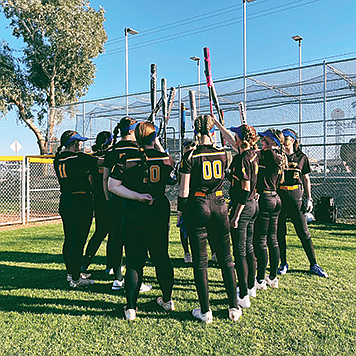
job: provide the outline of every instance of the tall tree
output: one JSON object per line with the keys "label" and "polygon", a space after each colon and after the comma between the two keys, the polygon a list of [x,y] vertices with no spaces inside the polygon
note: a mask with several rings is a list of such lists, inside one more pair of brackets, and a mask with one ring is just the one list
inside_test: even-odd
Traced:
{"label": "tall tree", "polygon": [[45,154],[48,150],[47,143],[53,140],[55,126],[61,119],[60,115],[56,115],[55,106],[76,102],[87,92],[95,77],[96,67],[91,60],[104,51],[104,43],[108,39],[103,25],[105,19],[103,7],[96,11],[91,7],[88,0],[0,0],[0,7],[6,18],[10,20],[10,26],[15,37],[23,40],[24,44],[20,56],[12,50],[4,40],[0,44],[0,114],[5,115],[9,110],[16,109],[18,117],[32,130],[36,137],[41,154]]}

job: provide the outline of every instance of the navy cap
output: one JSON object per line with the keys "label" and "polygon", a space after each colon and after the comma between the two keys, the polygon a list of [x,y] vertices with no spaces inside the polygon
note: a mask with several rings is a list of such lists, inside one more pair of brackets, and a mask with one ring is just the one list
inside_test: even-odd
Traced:
{"label": "navy cap", "polygon": [[133,130],[135,129],[139,122],[135,122],[137,123],[134,123],[128,126],[121,129],[119,130],[122,132],[124,132],[128,131]]}
{"label": "navy cap", "polygon": [[89,139],[87,138],[82,136],[78,133],[76,133],[76,134],[69,138],[67,142],[63,145],[66,147],[72,142],[77,140],[80,141],[85,141]]}
{"label": "navy cap", "polygon": [[277,145],[279,146],[281,145],[279,140],[273,133],[269,128],[268,130],[267,130],[263,132],[258,132],[258,133],[260,136],[269,137],[274,140]]}
{"label": "navy cap", "polygon": [[287,137],[289,137],[289,136],[293,138],[295,140],[297,140],[297,138],[295,134],[291,131],[287,129],[283,129],[285,130],[282,130],[283,135]]}
{"label": "navy cap", "polygon": [[235,133],[236,133],[240,140],[244,140],[244,137],[241,130],[242,124],[241,126],[235,127],[231,127],[230,130],[231,131]]}

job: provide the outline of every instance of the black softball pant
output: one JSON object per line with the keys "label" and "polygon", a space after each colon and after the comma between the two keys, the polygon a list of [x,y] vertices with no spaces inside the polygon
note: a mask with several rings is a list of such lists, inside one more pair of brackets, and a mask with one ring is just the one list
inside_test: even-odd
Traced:
{"label": "black softball pant", "polygon": [[109,235],[106,252],[107,256],[107,267],[114,269],[115,278],[120,280],[122,279],[121,272],[121,268],[123,256],[123,249],[122,226],[122,205],[123,199],[116,196],[112,196],[110,202],[110,212],[112,219],[112,230]]}
{"label": "black softball pant", "polygon": [[300,188],[292,191],[288,191],[280,190],[279,193],[282,203],[282,209],[278,221],[278,241],[280,252],[281,263],[287,263],[286,250],[286,232],[287,234],[286,223],[287,217],[290,217],[305,252],[309,261],[310,265],[314,265],[316,262],[315,252],[313,244],[307,224],[306,216],[302,212],[302,200],[303,192]]}
{"label": "black softball pant", "polygon": [[[278,219],[281,209],[281,199],[275,191],[270,193],[261,193],[259,200],[259,213],[255,224],[254,241],[254,247],[257,260],[257,279],[259,283],[265,278],[265,274],[268,261],[268,253],[269,251],[270,265],[270,279],[274,279],[277,275],[277,272],[279,260],[279,250],[277,238],[277,229]],[[268,252],[266,251],[268,246]]]}
{"label": "black softball pant", "polygon": [[83,260],[83,265],[86,269],[92,262],[93,258],[98,250],[102,242],[109,233],[109,239],[112,228],[112,213],[108,204],[105,199],[94,197],[95,226],[95,231],[88,243],[85,254]]}
{"label": "black softball pant", "polygon": [[88,193],[86,194],[62,194],[60,198],[59,211],[62,219],[65,238],[62,251],[65,265],[66,265],[67,273],[72,274],[73,280],[78,280],[80,276],[80,270],[84,246],[90,230],[93,216],[93,212],[92,195]]}
{"label": "black softball pant", "polygon": [[173,268],[168,254],[170,209],[169,202],[166,195],[155,199],[154,203],[150,206],[146,203],[141,203],[137,201],[124,200],[122,206],[122,217],[123,239],[126,255],[126,267],[125,284],[127,303],[127,309],[135,309],[140,287],[142,282],[143,275],[143,271],[146,261],[146,252],[149,251],[152,263],[155,267],[156,276],[162,292],[164,302],[171,300],[173,283],[174,279],[173,274]]}
{"label": "black softball pant", "polygon": [[230,308],[237,308],[236,277],[231,253],[230,236],[230,232],[227,208],[224,197],[213,193],[202,197],[190,197],[187,210],[187,225],[193,259],[194,278],[202,313],[206,313],[209,309],[208,276],[207,269],[208,265],[207,242],[208,238],[212,247],[216,253],[219,264],[222,271],[222,275],[229,301]]}
{"label": "black softball pant", "polygon": [[[254,226],[258,213],[258,202],[254,199],[247,202],[241,213],[237,228],[231,228],[231,233],[235,263],[235,268],[237,272],[239,287],[239,291],[240,299],[247,295],[248,291],[247,289],[252,289],[255,283],[256,265],[253,243]],[[233,204],[233,208],[230,215],[231,220],[233,216],[234,216],[237,204]]]}

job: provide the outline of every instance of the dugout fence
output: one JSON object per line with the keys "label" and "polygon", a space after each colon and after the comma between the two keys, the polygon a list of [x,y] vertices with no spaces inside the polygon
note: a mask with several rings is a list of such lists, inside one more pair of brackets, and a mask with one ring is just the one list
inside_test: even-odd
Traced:
{"label": "dugout fence", "polygon": [[6,225],[46,220],[50,219],[59,218],[58,208],[59,202],[59,186],[53,166],[53,157],[44,156],[26,156],[22,157],[18,156],[9,156],[5,157],[0,157],[1,186],[0,195],[0,225]]}

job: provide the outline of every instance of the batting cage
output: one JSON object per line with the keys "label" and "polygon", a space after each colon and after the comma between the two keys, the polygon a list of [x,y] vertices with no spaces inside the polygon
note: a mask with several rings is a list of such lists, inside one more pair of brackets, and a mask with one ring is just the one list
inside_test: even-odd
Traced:
{"label": "batting cage", "polygon": [[[302,150],[308,156],[311,166],[312,193],[315,205],[322,196],[332,198],[337,209],[338,221],[354,221],[356,212],[356,70],[356,58],[340,61],[328,62],[288,69],[250,75],[246,76],[246,108],[247,122],[259,131],[272,127],[277,129],[290,128],[297,132]],[[112,131],[128,109],[129,116],[139,120],[146,120],[152,114],[152,95],[149,91],[128,95],[128,105],[126,109],[126,95],[78,103],[55,108],[49,113],[56,116],[57,125],[54,136],[58,139],[63,131],[69,129],[78,131],[82,135],[90,138],[85,144],[85,151],[89,152],[97,134],[104,130]],[[162,127],[164,144],[175,161],[180,161],[182,141],[193,138],[192,118],[196,115],[210,112],[209,94],[205,82],[197,84],[177,87],[172,103],[171,111],[168,115],[163,102],[163,109],[155,112],[155,124]],[[240,76],[221,80],[214,80],[216,92],[222,109],[226,127],[241,125],[238,105],[244,98],[244,78]],[[173,210],[176,208],[177,186],[168,187],[167,193]],[[162,96],[160,87],[153,101],[157,104],[161,98],[169,99],[170,87],[168,78],[167,95]],[[51,191],[47,210],[52,213],[52,202],[58,194]],[[55,139],[49,146],[54,153],[58,143]],[[217,145],[221,145],[220,135],[216,134]],[[224,189],[227,196],[228,181]],[[149,69],[146,81],[149,83]],[[53,180],[54,188],[58,184]],[[46,178],[49,185],[51,180]]]}

